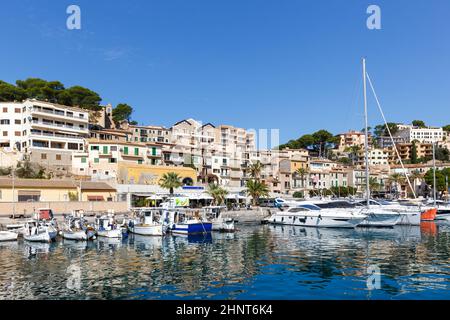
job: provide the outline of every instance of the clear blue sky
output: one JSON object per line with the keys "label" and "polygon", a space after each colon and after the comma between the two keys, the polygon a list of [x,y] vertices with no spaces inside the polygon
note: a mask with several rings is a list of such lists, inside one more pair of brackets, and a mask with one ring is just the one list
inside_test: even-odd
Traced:
{"label": "clear blue sky", "polygon": [[[104,104],[126,102],[135,108],[134,119],[140,123],[170,125],[183,118],[192,117],[206,122],[230,124],[247,128],[279,128],[282,142],[322,128],[338,133],[345,130],[362,128],[361,81],[360,58],[366,55],[369,69],[389,121],[399,122],[421,119],[432,125],[450,124],[450,2],[446,0],[421,1],[279,0],[139,0],[128,1],[120,0],[17,0],[0,3],[0,79],[8,82],[33,77],[62,81],[66,86],[83,85],[101,94]],[[66,7],[71,4],[80,5],[82,12],[82,31],[66,30]],[[366,28],[366,8],[371,4],[380,5],[382,12],[382,30],[371,31]],[[372,125],[382,122],[371,99],[370,121]]]}

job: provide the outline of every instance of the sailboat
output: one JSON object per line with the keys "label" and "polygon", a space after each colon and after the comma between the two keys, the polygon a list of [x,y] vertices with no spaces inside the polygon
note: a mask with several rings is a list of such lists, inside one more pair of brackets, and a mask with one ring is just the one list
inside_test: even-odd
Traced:
{"label": "sailboat", "polygon": [[389,227],[393,226],[398,223],[402,219],[400,213],[389,210],[386,210],[382,207],[377,207],[371,206],[370,191],[369,182],[370,176],[370,172],[368,156],[369,152],[368,139],[369,139],[368,132],[368,123],[367,100],[367,84],[366,61],[364,57],[362,61],[363,69],[363,79],[364,101],[365,134],[365,160],[366,182],[366,201],[365,208],[362,209],[360,213],[368,216],[364,221],[359,224],[359,226],[368,227],[372,226],[377,227]]}

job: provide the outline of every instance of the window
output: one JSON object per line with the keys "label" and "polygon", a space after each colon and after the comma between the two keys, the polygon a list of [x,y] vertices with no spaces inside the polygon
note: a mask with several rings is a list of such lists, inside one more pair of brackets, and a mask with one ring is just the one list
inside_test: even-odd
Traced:
{"label": "window", "polygon": [[152,155],[155,156],[156,156],[156,148],[154,147],[152,147]]}
{"label": "window", "polygon": [[117,159],[115,158],[110,158],[109,161],[109,163],[117,163]]}
{"label": "window", "polygon": [[99,150],[99,146],[91,146],[91,151],[96,150],[98,151]]}
{"label": "window", "polygon": [[8,132],[7,131],[3,131],[3,136],[8,136]]}
{"label": "window", "polygon": [[108,154],[108,146],[103,146],[103,154]]}
{"label": "window", "polygon": [[9,125],[10,124],[10,120],[8,119],[2,119],[1,121],[0,119],[0,124],[3,125]]}
{"label": "window", "polygon": [[99,158],[94,158],[94,163],[99,163]]}
{"label": "window", "polygon": [[61,154],[56,154],[56,159],[57,161],[61,161],[62,159],[62,158]]}
{"label": "window", "polygon": [[8,108],[7,107],[3,107],[3,112],[6,113],[8,112]]}
{"label": "window", "polygon": [[117,146],[111,146],[110,149],[112,151],[117,151]]}
{"label": "window", "polygon": [[47,154],[43,153],[41,155],[41,160],[46,160],[47,158]]}
{"label": "window", "polygon": [[21,124],[21,120],[19,119],[15,119],[15,124],[19,124],[20,125]]}
{"label": "window", "polygon": [[21,132],[20,131],[16,131],[15,134],[15,136],[21,136]]}
{"label": "window", "polygon": [[21,113],[21,109],[19,108],[15,108],[15,113]]}
{"label": "window", "polygon": [[127,155],[128,155],[128,147],[124,147],[124,154]]}
{"label": "window", "polygon": [[138,156],[139,154],[139,148],[134,148],[134,155]]}
{"label": "window", "polygon": [[138,162],[138,164],[142,164],[143,162],[143,160],[139,159]]}
{"label": "window", "polygon": [[81,163],[86,163],[87,161],[86,157],[81,157]]}

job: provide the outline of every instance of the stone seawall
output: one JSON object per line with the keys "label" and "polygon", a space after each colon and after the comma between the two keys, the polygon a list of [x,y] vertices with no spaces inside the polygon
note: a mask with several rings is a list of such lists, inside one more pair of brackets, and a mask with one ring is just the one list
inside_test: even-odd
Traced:
{"label": "stone seawall", "polygon": [[[74,210],[83,210],[86,212],[102,213],[111,210],[118,214],[127,212],[128,210],[127,202],[106,202],[102,201],[96,202],[79,202],[76,201],[72,202],[23,202],[15,203],[15,210],[16,216],[25,215],[29,215],[41,208],[51,208],[55,214],[71,213]],[[0,217],[7,217],[11,216],[14,210],[14,204],[10,202],[0,203]]]}
{"label": "stone seawall", "polygon": [[229,211],[223,212],[224,216],[233,218],[239,222],[237,223],[261,223],[261,221],[270,215],[270,212],[269,208],[257,208],[250,210],[245,210]]}

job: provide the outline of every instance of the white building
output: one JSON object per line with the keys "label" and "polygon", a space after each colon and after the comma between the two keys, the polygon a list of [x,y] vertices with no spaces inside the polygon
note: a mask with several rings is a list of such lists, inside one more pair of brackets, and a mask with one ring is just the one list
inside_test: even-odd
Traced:
{"label": "white building", "polygon": [[84,150],[85,140],[89,135],[89,114],[87,110],[34,100],[35,99],[29,99],[21,103],[0,103],[0,109],[2,112],[0,123],[6,123],[1,125],[2,135],[2,146],[9,146],[23,153],[30,161],[39,163],[45,167],[70,171],[72,152],[79,152]]}
{"label": "white building", "polygon": [[419,141],[421,143],[427,143],[440,142],[444,141],[445,133],[442,128],[432,128],[434,127],[423,128],[415,127],[411,125],[402,125],[399,131],[394,135],[403,138],[406,142],[410,143],[415,140]]}

